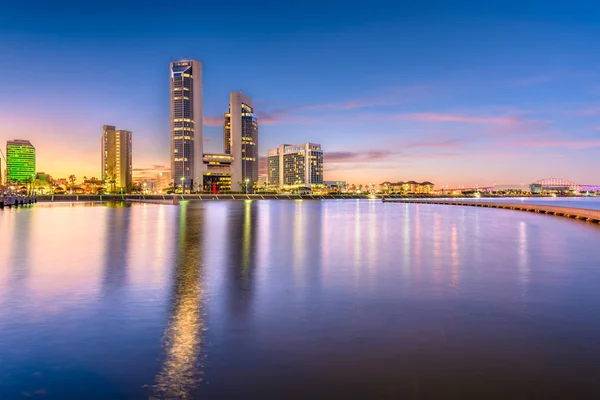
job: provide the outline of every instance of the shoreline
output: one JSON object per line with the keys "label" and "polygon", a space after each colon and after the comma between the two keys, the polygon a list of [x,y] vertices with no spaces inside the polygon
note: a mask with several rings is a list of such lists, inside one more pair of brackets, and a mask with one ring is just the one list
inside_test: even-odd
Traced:
{"label": "shoreline", "polygon": [[586,198],[591,196],[559,196],[555,197],[545,196],[494,196],[477,198],[454,196],[395,195],[383,195],[379,194],[374,196],[363,194],[331,194],[327,195],[289,194],[206,194],[146,195],[130,194],[122,195],[118,194],[100,195],[94,195],[85,194],[81,195],[40,195],[36,196],[37,202],[106,202],[121,201],[140,202],[171,203],[175,197],[178,201],[185,200],[216,201],[214,200],[355,200],[359,199],[384,200],[435,201],[439,200],[454,201],[464,200],[465,201],[475,201],[483,199],[515,199],[519,198],[534,199],[569,199]]}
{"label": "shoreline", "polygon": [[600,210],[560,206],[534,204],[516,203],[501,203],[487,202],[437,200],[433,199],[427,200],[395,199],[384,199],[383,202],[388,203],[428,205],[446,205],[466,207],[476,207],[502,209],[521,211],[557,216],[589,222],[595,224],[600,224]]}

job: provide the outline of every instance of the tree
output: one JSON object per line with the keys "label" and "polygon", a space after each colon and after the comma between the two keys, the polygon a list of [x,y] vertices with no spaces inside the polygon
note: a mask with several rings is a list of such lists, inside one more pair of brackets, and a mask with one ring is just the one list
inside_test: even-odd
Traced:
{"label": "tree", "polygon": [[73,190],[76,180],[76,176],[74,175],[70,175],[68,179],[71,184],[71,191]]}

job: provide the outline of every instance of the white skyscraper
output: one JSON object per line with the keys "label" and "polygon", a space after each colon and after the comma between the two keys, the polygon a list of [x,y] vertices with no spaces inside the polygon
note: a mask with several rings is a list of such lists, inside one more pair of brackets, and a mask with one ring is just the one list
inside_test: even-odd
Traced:
{"label": "white skyscraper", "polygon": [[176,187],[181,188],[184,184],[186,191],[198,191],[198,185],[202,185],[202,179],[204,166],[203,161],[203,108],[202,85],[202,62],[195,60],[182,60],[170,63],[170,101],[171,115],[170,119],[171,141],[171,176]]}

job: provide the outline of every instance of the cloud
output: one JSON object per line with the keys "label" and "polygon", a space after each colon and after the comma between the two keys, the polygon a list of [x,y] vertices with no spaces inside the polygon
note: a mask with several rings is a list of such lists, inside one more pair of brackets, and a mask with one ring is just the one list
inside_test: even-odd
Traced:
{"label": "cloud", "polygon": [[324,162],[337,163],[362,162],[382,161],[390,156],[395,154],[393,151],[380,149],[372,149],[374,150],[354,151],[349,151],[327,152],[324,153]]}
{"label": "cloud", "polygon": [[403,114],[395,116],[395,118],[423,122],[433,122],[435,123],[440,122],[463,123],[490,124],[513,124],[520,123],[525,121],[519,118],[510,116],[472,116],[460,114],[425,113],[413,113],[409,114]]}
{"label": "cloud", "polygon": [[385,91],[374,96],[367,96],[335,102],[311,104],[295,105],[272,110],[268,110],[268,107],[258,108],[256,112],[259,124],[300,123],[307,123],[319,121],[324,117],[331,118],[330,113],[341,112],[379,107],[386,107],[396,105],[410,101],[414,101],[430,93],[431,89],[427,86],[411,86],[407,87],[392,88]]}

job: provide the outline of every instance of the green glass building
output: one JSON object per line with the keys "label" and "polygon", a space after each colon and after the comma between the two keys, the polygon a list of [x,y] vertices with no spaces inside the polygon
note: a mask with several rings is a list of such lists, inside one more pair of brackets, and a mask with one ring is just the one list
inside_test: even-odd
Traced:
{"label": "green glass building", "polygon": [[7,164],[6,169],[7,173],[6,174],[7,183],[13,183],[17,182],[24,183],[35,178],[36,170],[36,164],[35,147],[27,140],[15,140],[7,142],[6,153],[6,160]]}

